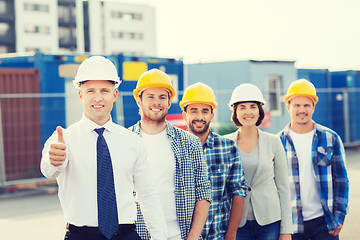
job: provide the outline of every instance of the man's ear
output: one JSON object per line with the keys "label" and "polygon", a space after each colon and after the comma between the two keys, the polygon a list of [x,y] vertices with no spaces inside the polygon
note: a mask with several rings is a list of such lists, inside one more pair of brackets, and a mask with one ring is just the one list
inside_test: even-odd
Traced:
{"label": "man's ear", "polygon": [[186,122],[186,114],[188,114],[184,111],[183,110],[182,115],[183,118]]}
{"label": "man's ear", "polygon": [[114,101],[112,102],[115,102],[118,95],[118,91],[116,88],[114,91]]}
{"label": "man's ear", "polygon": [[168,100],[168,104],[169,102],[168,107],[169,108],[170,108],[172,103],[172,101],[169,96]]}
{"label": "man's ear", "polygon": [[78,91],[79,99],[82,100],[82,95],[83,97],[82,92],[81,90],[80,90]]}
{"label": "man's ear", "polygon": [[288,112],[291,113],[289,111],[290,105],[289,101],[287,104],[286,102],[286,107]]}
{"label": "man's ear", "polygon": [[140,108],[141,102],[142,101],[140,95],[138,95],[136,101],[137,104]]}

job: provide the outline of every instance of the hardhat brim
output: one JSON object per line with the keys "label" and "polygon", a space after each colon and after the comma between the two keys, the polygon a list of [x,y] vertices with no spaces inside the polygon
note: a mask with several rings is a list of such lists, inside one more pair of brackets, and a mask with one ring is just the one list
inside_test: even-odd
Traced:
{"label": "hardhat brim", "polygon": [[79,81],[81,82],[74,80],[73,79],[73,84],[75,88],[80,89],[80,86],[82,82],[89,81],[110,81],[114,82],[114,87],[115,89],[118,88],[121,82],[121,81],[119,78],[117,81],[111,80],[105,80],[99,79],[101,80],[89,80]]}
{"label": "hardhat brim", "polygon": [[298,96],[303,96],[311,98],[314,102],[314,104],[318,104],[317,103],[319,99],[318,97],[310,94],[290,94],[292,95],[287,95],[284,97],[285,101],[285,103],[290,103],[288,102],[292,99],[291,98]]}
{"label": "hardhat brim", "polygon": [[180,105],[181,108],[184,112],[185,107],[189,105],[189,104],[198,103],[202,103],[210,105],[212,108],[212,110],[215,110],[216,109],[218,104],[214,102],[204,101],[180,101],[179,105]]}
{"label": "hardhat brim", "polygon": [[257,102],[261,104],[262,104],[263,107],[265,107],[266,103],[265,99],[264,101],[252,100],[245,100],[243,101],[239,101],[229,102],[228,105],[231,111],[232,109],[233,111],[233,106],[238,103],[249,102]]}
{"label": "hardhat brim", "polygon": [[156,84],[152,83],[144,83],[146,84],[141,84],[141,87],[134,89],[133,92],[134,99],[137,100],[137,98],[140,93],[147,88],[153,87],[157,87],[164,88],[169,91],[170,95],[170,100],[172,100],[175,96],[175,91],[173,87],[167,84],[163,84],[159,83]]}

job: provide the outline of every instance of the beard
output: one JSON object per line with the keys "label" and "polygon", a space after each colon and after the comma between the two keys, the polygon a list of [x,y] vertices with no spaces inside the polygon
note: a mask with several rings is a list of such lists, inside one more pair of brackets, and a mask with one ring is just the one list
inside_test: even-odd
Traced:
{"label": "beard", "polygon": [[140,115],[142,116],[142,119],[148,122],[152,122],[156,124],[160,124],[164,122],[165,122],[168,111],[167,110],[162,113],[164,114],[155,115],[148,112],[140,111]]}
{"label": "beard", "polygon": [[201,135],[207,132],[209,128],[210,122],[200,121],[204,123],[203,127],[201,129],[197,128],[194,126],[196,121],[192,121],[189,125],[190,130],[195,134]]}

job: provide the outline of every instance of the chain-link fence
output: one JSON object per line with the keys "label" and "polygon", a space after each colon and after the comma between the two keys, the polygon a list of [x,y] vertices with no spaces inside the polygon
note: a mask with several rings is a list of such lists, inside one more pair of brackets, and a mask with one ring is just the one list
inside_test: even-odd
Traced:
{"label": "chain-link fence", "polygon": [[[31,93],[27,94],[0,94],[0,188],[17,181],[23,181],[29,179],[43,179],[40,168],[41,151],[44,143],[58,125],[65,127],[71,123],[80,119],[82,112],[82,106],[77,95],[67,96],[63,93],[41,94]],[[357,108],[360,103],[360,88],[340,88],[338,89],[317,89],[319,100],[313,117],[315,121],[332,129],[338,133],[343,140],[346,146],[355,145],[360,145],[360,113]],[[213,131],[223,134],[235,131],[237,127],[230,121],[231,111],[227,104],[230,98],[232,90],[215,91],[218,106],[212,125]],[[272,104],[268,92],[263,92],[264,96],[267,102],[265,110],[268,118],[264,131],[276,133],[289,123],[289,116],[287,112],[285,103],[281,100],[283,95],[278,97],[277,101],[281,102],[280,108],[275,111],[269,110]],[[124,120],[127,116],[122,116],[121,105],[126,103],[119,100],[117,104],[116,120]],[[138,113],[138,108],[132,110]]]}

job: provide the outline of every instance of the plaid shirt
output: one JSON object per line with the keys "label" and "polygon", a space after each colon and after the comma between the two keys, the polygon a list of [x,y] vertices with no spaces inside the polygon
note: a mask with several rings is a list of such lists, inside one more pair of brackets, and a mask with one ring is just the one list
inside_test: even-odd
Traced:
{"label": "plaid shirt", "polygon": [[[315,124],[315,132],[312,146],[313,172],[315,176],[321,199],[321,203],[329,232],[339,227],[338,223],[343,223],[348,210],[349,186],[349,182],[345,165],[345,151],[341,139],[334,131],[319,124]],[[289,170],[289,176],[291,191],[292,208],[294,233],[304,233],[304,222],[302,214],[300,190],[299,173],[298,161],[293,142],[289,133],[290,129],[288,125],[279,134],[287,155]]]}
{"label": "plaid shirt", "polygon": [[[204,200],[211,201],[211,195],[210,182],[208,178],[208,174],[206,162],[203,154],[200,139],[194,135],[179,128],[173,126],[167,121],[167,134],[171,144],[171,148],[174,154],[176,163],[175,168],[175,191],[176,211],[181,233],[181,238],[186,239],[191,226],[194,208],[197,201]],[[136,224],[136,229],[142,240],[151,238],[147,231],[141,212],[138,212],[138,220]],[[128,129],[140,135],[140,121]]]}
{"label": "plaid shirt", "polygon": [[212,202],[210,206],[208,217],[202,232],[203,239],[224,239],[227,230],[230,214],[230,210],[232,198],[234,195],[245,196],[245,192],[246,188],[244,178],[244,173],[241,167],[240,157],[237,146],[234,141],[220,136],[210,131],[207,139],[203,147],[207,161],[212,191]]}

